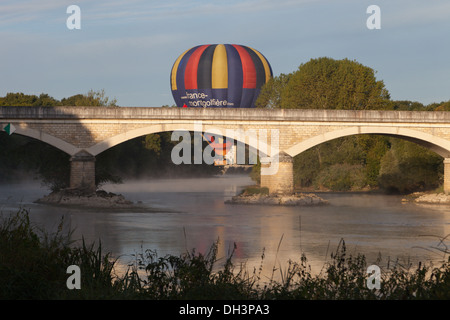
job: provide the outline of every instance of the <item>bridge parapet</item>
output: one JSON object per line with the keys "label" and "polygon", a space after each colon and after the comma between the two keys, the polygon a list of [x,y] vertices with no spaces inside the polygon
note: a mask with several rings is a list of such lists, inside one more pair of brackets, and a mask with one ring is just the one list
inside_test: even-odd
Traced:
{"label": "bridge parapet", "polygon": [[332,122],[355,122],[406,123],[450,123],[450,112],[442,111],[401,111],[379,110],[331,110],[309,109],[262,109],[240,108],[188,108],[166,107],[61,107],[34,107],[0,106],[0,119],[102,119],[136,119],[205,120],[264,121],[309,121]]}

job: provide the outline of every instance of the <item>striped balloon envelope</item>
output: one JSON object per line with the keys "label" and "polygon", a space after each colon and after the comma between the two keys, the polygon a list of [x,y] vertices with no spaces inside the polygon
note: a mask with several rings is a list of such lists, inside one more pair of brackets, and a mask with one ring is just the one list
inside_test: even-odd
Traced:
{"label": "striped balloon envelope", "polygon": [[173,66],[171,73],[171,87],[173,96],[177,106],[182,107],[250,108],[255,107],[255,102],[260,92],[261,88],[273,75],[271,67],[266,58],[259,52],[247,46],[228,44],[200,45],[189,49],[179,56]]}

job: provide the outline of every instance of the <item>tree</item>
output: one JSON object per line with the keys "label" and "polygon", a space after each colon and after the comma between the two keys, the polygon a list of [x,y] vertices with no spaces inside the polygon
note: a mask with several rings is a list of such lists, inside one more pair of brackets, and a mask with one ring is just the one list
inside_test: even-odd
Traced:
{"label": "tree", "polygon": [[159,156],[161,153],[161,136],[158,134],[150,134],[146,136],[145,137],[143,143],[145,149],[152,150]]}
{"label": "tree", "polygon": [[300,65],[299,69],[290,76],[288,81],[281,94],[281,102],[282,108],[319,109],[348,109],[352,110],[371,109],[385,109],[389,108],[389,92],[385,89],[383,81],[376,80],[374,70],[355,61],[351,61],[347,59],[339,60],[323,57],[324,58],[312,59],[304,64]]}
{"label": "tree", "polygon": [[380,167],[379,184],[382,189],[389,191],[393,191],[402,193],[420,190],[422,191],[437,188],[442,179],[443,166],[442,157],[416,144],[396,138],[391,138],[391,149],[382,157]]}
{"label": "tree", "polygon": [[61,105],[66,106],[117,106],[117,100],[115,99],[110,100],[105,94],[104,88],[103,90],[95,91],[91,90],[86,94],[79,94],[72,96],[68,98],[63,98],[61,101]]}
{"label": "tree", "polygon": [[42,93],[38,96],[34,95],[27,95],[23,93],[7,93],[5,97],[0,98],[0,106],[55,106],[59,104],[59,101],[51,97],[47,94]]}
{"label": "tree", "polygon": [[42,93],[38,96],[25,94],[20,92],[16,93],[7,93],[5,97],[0,97],[0,106],[71,106],[117,106],[117,100],[115,99],[110,100],[105,94],[104,89],[96,91],[91,90],[85,94],[77,94],[67,98],[64,98],[60,101],[46,94]]}
{"label": "tree", "polygon": [[433,109],[431,110],[440,111],[450,111],[450,99],[449,101],[431,105],[429,106]]}
{"label": "tree", "polygon": [[280,76],[274,77],[272,78],[263,86],[255,104],[259,108],[272,108],[274,109],[281,108],[281,96],[284,89],[289,81],[291,74],[285,75],[287,74],[280,74]]}
{"label": "tree", "polygon": [[391,104],[390,109],[394,110],[403,111],[426,111],[427,109],[422,103],[415,101],[402,100],[400,101],[392,101]]}

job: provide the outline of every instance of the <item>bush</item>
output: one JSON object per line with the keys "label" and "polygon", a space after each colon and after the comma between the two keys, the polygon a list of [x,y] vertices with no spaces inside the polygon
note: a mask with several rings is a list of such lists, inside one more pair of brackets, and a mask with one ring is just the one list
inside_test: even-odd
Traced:
{"label": "bush", "polygon": [[251,186],[246,188],[242,191],[241,195],[256,195],[258,194],[267,195],[269,194],[269,190],[267,187],[263,187]]}
{"label": "bush", "polygon": [[334,191],[343,191],[358,190],[362,189],[365,185],[364,172],[364,168],[359,165],[335,164],[321,171],[318,176],[315,180],[316,187],[321,188],[325,188]]}
{"label": "bush", "polygon": [[380,188],[389,191],[396,191],[401,193],[405,193],[417,191],[427,191],[437,188],[442,180],[443,168],[442,157],[424,148],[413,143],[392,138],[392,145],[390,150],[385,154],[381,160],[380,174],[378,179]]}

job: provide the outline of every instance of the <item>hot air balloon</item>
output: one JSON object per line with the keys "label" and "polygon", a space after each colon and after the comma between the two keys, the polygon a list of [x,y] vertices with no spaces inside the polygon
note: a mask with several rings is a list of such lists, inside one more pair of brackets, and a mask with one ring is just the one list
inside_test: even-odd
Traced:
{"label": "hot air balloon", "polygon": [[[192,107],[215,108],[253,108],[262,86],[273,76],[270,64],[262,54],[254,49],[246,46],[227,44],[220,44],[216,45],[200,45],[189,49],[179,56],[173,66],[171,73],[171,86],[173,97],[178,107],[188,108]],[[206,133],[202,136],[218,155],[225,157],[234,144],[221,138],[215,141],[213,136]],[[226,164],[226,160],[216,162],[216,166]]]}
{"label": "hot air balloon", "polygon": [[255,102],[260,92],[261,87],[272,77],[272,69],[266,58],[256,50],[246,46],[227,44],[219,44],[217,45],[200,45],[189,49],[179,56],[173,66],[171,73],[171,88],[174,99],[178,107],[190,107],[249,108],[255,107]]}

